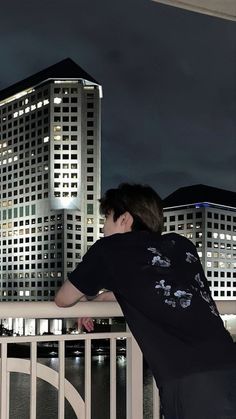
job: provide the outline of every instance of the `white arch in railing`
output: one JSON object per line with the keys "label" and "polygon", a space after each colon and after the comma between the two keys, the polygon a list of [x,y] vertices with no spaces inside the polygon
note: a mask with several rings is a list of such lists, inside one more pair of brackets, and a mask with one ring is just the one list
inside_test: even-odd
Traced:
{"label": "white arch in railing", "polygon": [[[65,378],[65,397],[73,409],[75,413],[77,419],[85,419],[85,402],[72,384]],[[42,364],[37,362],[37,377],[42,379],[50,384],[59,391],[59,376],[58,372]],[[31,371],[30,370],[30,364],[31,366],[30,360],[21,359],[17,358],[7,358],[7,371],[9,372],[24,373],[30,375]]]}

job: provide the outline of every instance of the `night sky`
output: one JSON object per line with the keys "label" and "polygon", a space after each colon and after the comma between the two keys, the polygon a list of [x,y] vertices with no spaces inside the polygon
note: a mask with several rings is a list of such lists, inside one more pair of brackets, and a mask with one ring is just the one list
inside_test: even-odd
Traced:
{"label": "night sky", "polygon": [[12,1],[1,3],[0,27],[1,62],[0,69],[0,90],[69,56],[103,85],[104,96],[102,110],[102,190],[124,181],[147,183],[152,186],[164,197],[179,187],[200,183],[235,191],[236,181],[236,23],[189,12],[158,4],[148,0],[50,0],[38,2],[30,0]]}

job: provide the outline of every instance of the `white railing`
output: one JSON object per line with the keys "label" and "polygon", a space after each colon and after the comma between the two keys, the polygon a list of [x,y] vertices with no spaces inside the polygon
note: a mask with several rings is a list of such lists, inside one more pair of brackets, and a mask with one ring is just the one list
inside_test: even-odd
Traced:
{"label": "white railing", "polygon": [[[77,419],[91,419],[91,341],[101,339],[110,339],[110,419],[118,419],[116,413],[117,409],[116,402],[116,344],[117,338],[124,337],[126,341],[127,371],[126,378],[126,419],[143,419],[143,375],[142,354],[132,334],[128,331],[119,333],[95,333],[75,335],[25,336],[9,336],[0,338],[1,350],[1,388],[0,397],[1,401],[0,414],[0,419],[9,419],[10,403],[10,372],[23,373],[30,375],[30,419],[36,419],[37,395],[37,377],[45,380],[58,390],[58,419],[65,419],[65,399],[67,399],[75,413]],[[27,302],[23,303],[13,302],[7,303],[3,302],[0,306],[0,318],[49,319],[67,319],[90,316],[94,318],[102,318],[121,317],[122,313],[117,303],[85,302],[66,309],[58,308],[53,302]],[[85,341],[85,395],[83,399],[75,388],[65,377],[65,341]],[[58,372],[38,362],[37,357],[37,346],[38,342],[57,342],[59,367]],[[7,354],[8,346],[12,343],[30,343],[30,359],[9,358]],[[158,419],[160,409],[158,392],[154,383],[153,388],[153,418]]]}

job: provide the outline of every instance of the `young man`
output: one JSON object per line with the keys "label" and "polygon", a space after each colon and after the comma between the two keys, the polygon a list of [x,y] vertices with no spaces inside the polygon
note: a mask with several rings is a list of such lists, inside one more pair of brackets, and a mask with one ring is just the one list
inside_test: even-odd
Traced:
{"label": "young man", "polygon": [[[109,189],[101,200],[101,211],[105,215],[104,238],[96,242],[85,255],[83,260],[71,274],[58,293],[55,300],[56,304],[63,307],[71,305],[82,299],[86,301],[86,296],[96,296],[102,288],[113,292],[101,294],[94,299],[104,301],[115,297],[120,305],[130,329],[135,337],[154,376],[160,391],[161,401],[166,419],[236,419],[236,350],[229,334],[224,327],[210,292],[195,246],[187,239],[174,233],[162,235],[163,223],[163,215],[161,199],[151,187],[139,185],[122,184],[116,189]],[[91,322],[87,318],[87,329],[92,330]]]}

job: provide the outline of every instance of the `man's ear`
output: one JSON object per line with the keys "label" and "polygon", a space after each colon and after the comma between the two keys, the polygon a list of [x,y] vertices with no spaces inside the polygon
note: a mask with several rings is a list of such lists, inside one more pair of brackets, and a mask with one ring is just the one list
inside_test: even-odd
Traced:
{"label": "man's ear", "polygon": [[121,224],[125,231],[126,232],[131,231],[132,229],[133,220],[133,216],[127,211],[121,215]]}

